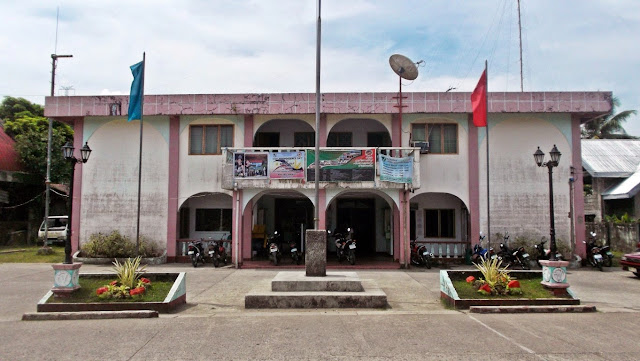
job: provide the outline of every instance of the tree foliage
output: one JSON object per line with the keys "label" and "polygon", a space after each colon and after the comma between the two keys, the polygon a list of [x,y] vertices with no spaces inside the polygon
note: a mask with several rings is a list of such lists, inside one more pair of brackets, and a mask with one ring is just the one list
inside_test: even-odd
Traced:
{"label": "tree foliage", "polygon": [[582,127],[582,138],[589,139],[633,139],[638,138],[626,133],[626,132],[622,125],[628,120],[630,116],[636,114],[636,110],[628,110],[622,111],[616,114],[616,108],[620,106],[619,98],[613,97],[611,111],[607,113],[589,120]]}
{"label": "tree foliage", "polygon": [[[42,107],[31,103],[21,98],[6,97],[0,106],[0,113],[4,118],[4,131],[16,141],[15,148],[26,171],[44,180],[46,179],[48,131],[49,120],[42,116]],[[62,157],[61,148],[66,142],[73,139],[73,130],[69,125],[55,121],[52,128],[51,179],[52,183],[68,183],[71,171],[69,163]]]}

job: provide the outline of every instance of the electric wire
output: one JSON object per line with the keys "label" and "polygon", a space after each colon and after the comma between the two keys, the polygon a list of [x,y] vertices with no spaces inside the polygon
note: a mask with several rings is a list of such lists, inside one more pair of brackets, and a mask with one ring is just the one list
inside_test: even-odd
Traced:
{"label": "electric wire", "polygon": [[14,209],[25,205],[37,199],[37,198],[42,196],[45,192],[43,190],[42,192],[36,195],[36,196],[29,200],[23,203],[16,205],[10,206],[6,206],[0,207],[2,209]]}

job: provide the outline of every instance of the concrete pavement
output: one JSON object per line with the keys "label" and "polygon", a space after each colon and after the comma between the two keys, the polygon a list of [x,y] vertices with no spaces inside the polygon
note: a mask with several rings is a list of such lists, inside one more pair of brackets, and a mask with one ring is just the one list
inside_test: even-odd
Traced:
{"label": "concrete pavement", "polygon": [[[148,267],[150,272],[187,271],[187,305],[180,312],[155,319],[140,319],[20,322],[23,313],[35,312],[37,301],[52,287],[53,271],[48,264],[0,264],[0,356],[0,360],[75,360],[80,359],[147,360],[262,359],[388,359],[465,360],[635,360],[640,352],[637,326],[640,322],[640,281],[630,273],[612,269],[602,272],[589,269],[569,270],[569,282],[583,304],[595,305],[600,312],[589,314],[474,314],[444,308],[439,299],[438,270],[357,271],[360,277],[374,279],[387,294],[390,307],[385,310],[244,310],[244,295],[259,283],[268,283],[279,270],[241,270],[173,264]],[[86,266],[80,272],[101,272],[110,270],[109,266]]]}

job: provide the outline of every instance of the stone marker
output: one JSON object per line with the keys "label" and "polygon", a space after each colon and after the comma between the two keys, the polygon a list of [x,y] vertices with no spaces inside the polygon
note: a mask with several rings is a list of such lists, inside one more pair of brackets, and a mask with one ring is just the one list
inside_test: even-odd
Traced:
{"label": "stone marker", "polygon": [[306,230],[306,236],[305,265],[307,277],[322,277],[326,276],[326,252],[327,248],[326,241],[326,230]]}

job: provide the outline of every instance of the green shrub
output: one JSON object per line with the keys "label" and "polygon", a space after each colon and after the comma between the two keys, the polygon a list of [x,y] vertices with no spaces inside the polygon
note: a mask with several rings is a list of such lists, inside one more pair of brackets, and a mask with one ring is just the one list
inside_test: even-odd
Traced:
{"label": "green shrub", "polygon": [[[124,258],[136,256],[136,243],[126,236],[121,235],[119,231],[115,230],[109,234],[97,233],[90,236],[88,242],[82,245],[82,251],[84,256],[89,257]],[[144,236],[140,236],[140,255],[143,257],[155,257],[160,255],[160,251],[156,244],[148,240]]]}

